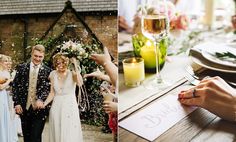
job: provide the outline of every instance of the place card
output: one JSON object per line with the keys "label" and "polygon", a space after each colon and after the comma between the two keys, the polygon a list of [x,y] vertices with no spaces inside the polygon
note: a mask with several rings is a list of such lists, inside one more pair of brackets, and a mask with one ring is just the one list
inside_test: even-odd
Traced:
{"label": "place card", "polygon": [[197,108],[195,107],[188,107],[181,105],[179,101],[177,99],[177,94],[176,96],[172,95],[168,95],[162,99],[148,106],[144,109],[119,122],[119,126],[148,140],[151,141],[155,140],[158,137],[163,133],[174,125],[186,116],[192,112]]}

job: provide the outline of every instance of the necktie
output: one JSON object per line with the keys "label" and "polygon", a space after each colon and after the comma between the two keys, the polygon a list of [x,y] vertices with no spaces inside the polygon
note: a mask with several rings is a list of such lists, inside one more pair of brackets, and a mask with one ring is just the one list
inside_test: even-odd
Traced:
{"label": "necktie", "polygon": [[28,95],[26,109],[27,109],[27,111],[32,103],[32,107],[33,106],[36,100],[36,94],[37,78],[37,68],[39,67],[34,65],[32,70],[30,74],[29,86]]}

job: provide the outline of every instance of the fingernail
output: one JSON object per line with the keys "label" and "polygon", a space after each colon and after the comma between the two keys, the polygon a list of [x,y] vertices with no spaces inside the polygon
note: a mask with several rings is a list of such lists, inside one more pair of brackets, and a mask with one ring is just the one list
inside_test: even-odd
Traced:
{"label": "fingernail", "polygon": [[178,94],[180,99],[183,98],[183,93],[179,93],[181,94]]}
{"label": "fingernail", "polygon": [[182,98],[181,97],[181,93],[178,94],[178,99]]}

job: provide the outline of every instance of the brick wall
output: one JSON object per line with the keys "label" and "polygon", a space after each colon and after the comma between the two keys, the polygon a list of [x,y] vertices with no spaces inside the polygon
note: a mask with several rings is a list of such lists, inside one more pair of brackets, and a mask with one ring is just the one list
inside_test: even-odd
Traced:
{"label": "brick wall", "polygon": [[[12,57],[14,62],[16,63],[23,62],[25,54],[30,52],[30,48],[25,49],[23,45],[24,37],[24,23],[22,19],[14,16],[10,17],[4,17],[0,18],[0,42],[1,40],[0,49],[0,53],[6,54]],[[84,20],[102,43],[106,46],[111,53],[113,57],[117,58],[117,16],[83,16]],[[48,30],[50,26],[55,20],[58,17],[54,15],[48,15],[42,16],[32,15],[27,17],[28,19],[28,37],[27,41],[28,43],[28,47],[34,45],[34,38],[40,38]],[[64,26],[59,22],[56,28],[60,29],[61,26]],[[56,36],[56,31],[53,31],[54,36]],[[64,21],[66,23],[68,19],[65,18]]]}

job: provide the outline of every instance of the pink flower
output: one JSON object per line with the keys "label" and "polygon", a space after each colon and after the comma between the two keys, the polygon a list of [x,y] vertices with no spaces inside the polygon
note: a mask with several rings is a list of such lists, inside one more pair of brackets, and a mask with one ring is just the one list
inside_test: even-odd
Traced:
{"label": "pink flower", "polygon": [[178,15],[173,19],[170,21],[170,30],[178,29],[181,30],[186,30],[188,26],[190,21],[188,17],[184,14],[180,15]]}
{"label": "pink flower", "polygon": [[168,11],[167,14],[168,12],[168,16],[170,23],[170,30],[176,29],[181,30],[186,30],[189,24],[189,22],[190,22],[188,17],[184,14],[180,14],[176,12],[176,10],[175,6],[172,2],[168,1],[166,2]]}
{"label": "pink flower", "polygon": [[[160,8],[154,6],[149,8],[148,7],[147,13],[150,14],[154,14],[165,13],[165,7],[164,3],[161,3]],[[168,17],[170,20],[174,18],[175,16],[175,7],[173,3],[169,1],[167,1],[166,4],[167,11]]]}

